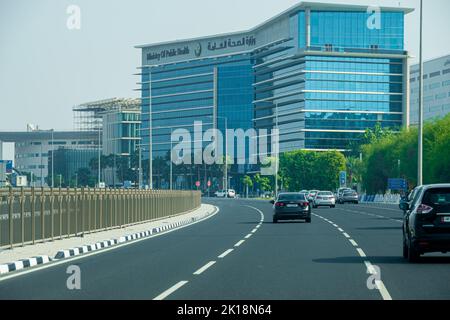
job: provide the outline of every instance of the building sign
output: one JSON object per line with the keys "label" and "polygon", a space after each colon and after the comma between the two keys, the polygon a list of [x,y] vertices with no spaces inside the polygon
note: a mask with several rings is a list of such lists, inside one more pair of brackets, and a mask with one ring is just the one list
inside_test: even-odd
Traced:
{"label": "building sign", "polygon": [[163,50],[159,52],[152,52],[147,54],[147,60],[151,61],[154,60],[161,61],[159,60],[171,57],[187,55],[191,52],[188,46],[186,46],[182,48],[177,48],[166,50],[168,49]]}
{"label": "building sign", "polygon": [[183,47],[168,49],[164,49],[160,51],[146,53],[147,61],[160,61],[169,58],[185,56],[189,56],[193,53],[196,58],[201,57],[206,51],[211,53],[223,50],[230,49],[252,47],[256,45],[256,38],[253,36],[245,36],[238,38],[230,38],[218,41],[208,41],[207,43],[203,43],[199,42],[183,46]]}
{"label": "building sign", "polygon": [[230,38],[219,42],[209,42],[208,45],[208,50],[210,51],[221,50],[229,48],[243,47],[248,46],[252,46],[256,45],[256,38],[253,36],[248,36],[246,37],[241,37],[243,38],[236,41],[235,41]]}

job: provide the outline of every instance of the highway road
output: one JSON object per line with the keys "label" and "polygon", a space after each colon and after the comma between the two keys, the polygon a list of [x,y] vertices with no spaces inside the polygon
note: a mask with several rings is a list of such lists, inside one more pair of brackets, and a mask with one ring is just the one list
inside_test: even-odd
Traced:
{"label": "highway road", "polygon": [[[166,234],[100,253],[37,269],[32,272],[18,273],[16,277],[0,280],[0,299],[133,299],[222,300],[259,299],[290,300],[330,299],[335,300],[354,299],[358,300],[421,299],[450,299],[450,255],[427,255],[417,264],[409,264],[402,257],[401,211],[391,205],[339,205],[334,209],[314,209],[312,223],[294,222],[272,223],[272,206],[269,202],[238,199],[208,199],[204,201],[220,207],[220,212],[207,220]],[[69,276],[66,272],[69,265],[78,265],[81,271],[81,290],[68,290],[66,283]]]}

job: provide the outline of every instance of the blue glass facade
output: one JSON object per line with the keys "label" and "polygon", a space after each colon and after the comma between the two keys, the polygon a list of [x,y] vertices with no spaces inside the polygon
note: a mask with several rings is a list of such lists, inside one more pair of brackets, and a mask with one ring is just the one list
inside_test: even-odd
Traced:
{"label": "blue glass facade", "polygon": [[[182,127],[192,128],[194,120],[203,121],[204,131],[216,124],[222,132],[227,118],[229,129],[267,129],[280,128],[280,152],[300,149],[323,150],[333,149],[346,150],[351,142],[360,139],[367,128],[373,128],[378,122],[384,127],[398,129],[406,124],[408,110],[407,53],[404,49],[404,15],[411,10],[399,8],[382,8],[375,24],[369,25],[375,16],[364,7],[315,4],[298,5],[264,24],[241,35],[216,36],[172,43],[142,47],[143,51],[142,84],[143,129],[142,133],[144,145],[149,143],[148,128],[152,122],[153,132],[153,156],[164,156],[170,148],[169,140],[170,130]],[[147,62],[164,58],[170,62]]]}

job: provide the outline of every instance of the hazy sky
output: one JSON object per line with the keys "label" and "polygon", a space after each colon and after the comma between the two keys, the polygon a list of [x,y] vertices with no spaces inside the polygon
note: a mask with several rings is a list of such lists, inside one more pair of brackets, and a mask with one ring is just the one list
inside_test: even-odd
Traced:
{"label": "hazy sky", "polygon": [[[138,97],[136,69],[140,62],[140,51],[133,45],[201,36],[248,29],[285,10],[300,1],[289,0],[105,0],[0,0],[0,131],[11,130],[25,130],[27,122],[37,124],[44,129],[51,128],[68,130],[73,128],[71,107],[84,102],[113,97]],[[450,0],[426,0],[425,5],[425,59],[432,58],[450,53],[450,20],[448,16],[450,9]],[[418,56],[418,27],[419,17],[417,11],[406,18],[406,47],[413,55]],[[323,0],[320,2],[397,6],[417,8],[420,0],[384,1]],[[67,17],[66,8],[73,3],[81,8],[81,30],[69,30],[66,26]]]}

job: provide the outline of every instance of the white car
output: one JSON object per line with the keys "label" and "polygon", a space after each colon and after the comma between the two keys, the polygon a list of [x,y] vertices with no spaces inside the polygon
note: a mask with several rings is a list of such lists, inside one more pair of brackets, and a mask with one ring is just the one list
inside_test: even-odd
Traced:
{"label": "white car", "polygon": [[215,191],[215,196],[219,198],[234,198],[236,197],[236,193],[235,190],[231,189],[227,189],[229,190],[220,190],[216,192]]}
{"label": "white car", "polygon": [[219,198],[225,198],[226,196],[226,190],[220,190],[215,192],[215,196]]}
{"label": "white car", "polygon": [[316,208],[320,206],[328,206],[331,208],[335,208],[336,203],[336,199],[333,193],[329,191],[321,191],[319,192],[318,192],[313,201],[313,208]]}
{"label": "white car", "polygon": [[235,190],[231,189],[229,189],[227,193],[227,197],[230,198],[236,198],[236,194]]}

